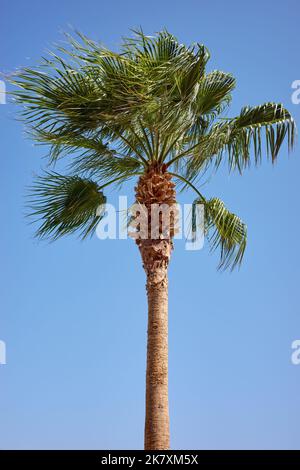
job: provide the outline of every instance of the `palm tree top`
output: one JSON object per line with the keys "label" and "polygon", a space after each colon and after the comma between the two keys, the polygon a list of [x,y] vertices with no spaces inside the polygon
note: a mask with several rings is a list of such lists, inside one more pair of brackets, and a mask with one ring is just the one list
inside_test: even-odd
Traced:
{"label": "palm tree top", "polygon": [[83,238],[93,232],[101,215],[96,215],[96,209],[105,199],[102,189],[110,184],[119,183],[142,174],[153,168],[169,172],[186,187],[191,187],[197,192],[197,200],[205,204],[206,232],[213,248],[221,247],[221,267],[233,267],[241,262],[246,244],[246,226],[238,217],[227,210],[218,198],[207,200],[196,187],[198,179],[210,168],[218,168],[221,162],[227,162],[229,170],[237,169],[241,173],[252,162],[259,164],[264,153],[274,162],[283,143],[286,139],[289,150],[294,146],[296,127],[292,116],[281,104],[269,103],[253,107],[245,106],[237,117],[226,117],[236,79],[231,74],[216,70],[207,73],[206,68],[210,55],[208,49],[198,42],[188,47],[182,44],[165,29],[154,36],[147,36],[138,29],[131,38],[124,38],[119,52],[114,52],[78,33],[76,38],[67,35],[67,46],[59,46],[35,68],[25,68],[15,73],[10,81],[21,89],[12,92],[14,100],[22,106],[22,115],[35,142],[49,144],[49,164],[54,165],[62,156],[68,156],[68,174],[64,176],[51,171],[39,177],[33,187],[33,212],[41,221],[37,236],[54,238],[79,230]]}

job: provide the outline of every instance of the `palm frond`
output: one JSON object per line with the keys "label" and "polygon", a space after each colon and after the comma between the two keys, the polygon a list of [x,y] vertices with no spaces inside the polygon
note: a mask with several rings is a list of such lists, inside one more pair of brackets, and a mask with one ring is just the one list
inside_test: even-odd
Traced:
{"label": "palm frond", "polygon": [[123,181],[137,175],[142,172],[144,168],[139,160],[129,156],[120,157],[116,156],[112,157],[98,152],[84,152],[73,160],[69,166],[72,173],[77,173],[98,178],[104,182],[108,181],[114,178],[122,177]]}
{"label": "palm frond", "polygon": [[239,116],[232,119],[227,119],[211,126],[207,133],[203,135],[199,135],[198,142],[188,150],[181,156],[186,158],[185,173],[185,177],[194,181],[199,175],[206,166],[212,163],[217,166],[222,162],[226,154],[230,169],[237,168],[241,173],[251,162],[251,152],[253,152],[254,160],[255,165],[261,162],[263,148],[262,145],[263,131],[265,136],[265,152],[268,157],[270,154],[273,164],[276,160],[280,149],[287,136],[288,152],[294,147],[297,132],[295,122],[290,113],[280,104],[272,103],[268,103],[253,108],[247,107],[243,108]]}
{"label": "palm frond", "polygon": [[[141,153],[149,159],[149,147],[143,145],[144,139],[137,140],[138,132],[142,128],[150,138],[154,139],[154,134],[160,133],[161,141],[175,132],[183,132],[194,119],[191,104],[195,99],[198,88],[198,83],[204,75],[206,63],[210,55],[203,45],[197,44],[190,47],[178,43],[175,37],[164,31],[151,38],[136,31],[136,37],[125,41],[121,53],[116,53],[80,35],[80,42],[69,36],[70,48],[57,47],[60,55],[53,53],[36,68],[25,68],[14,75],[10,81],[21,90],[11,92],[15,101],[23,107],[23,116],[27,123],[40,133],[40,138],[47,133],[66,133],[70,131],[83,134],[96,131],[101,132],[110,132],[114,142],[122,140],[120,136],[130,135],[132,141],[139,144],[139,148],[132,146],[137,155]],[[69,56],[73,62],[65,60]]]}
{"label": "palm frond", "polygon": [[195,200],[193,206],[192,218],[193,232],[197,224],[195,206],[199,203],[204,204],[205,221],[204,221],[205,233],[210,244],[211,250],[215,250],[220,247],[220,256],[219,269],[226,269],[230,267],[232,270],[241,264],[245,251],[247,240],[247,227],[238,216],[232,213],[228,210],[220,199],[214,198],[206,200],[202,197]]}
{"label": "palm frond", "polygon": [[200,80],[196,100],[196,112],[200,115],[205,115],[209,114],[214,116],[214,117],[221,113],[231,101],[231,93],[235,86],[236,82],[234,77],[230,74],[219,71],[214,71],[207,74]]}
{"label": "palm frond", "polygon": [[261,161],[262,147],[262,133],[264,129],[266,148],[266,154],[271,157],[274,163],[282,145],[287,135],[288,150],[290,151],[294,146],[296,134],[296,125],[291,115],[281,104],[271,103],[267,103],[256,107],[247,107],[243,108],[239,116],[227,123],[230,133],[227,145],[230,165],[241,169],[250,163],[250,150],[253,149],[254,157],[256,165]]}
{"label": "palm frond", "polygon": [[30,215],[34,220],[40,224],[36,234],[38,238],[46,238],[54,240],[64,235],[79,231],[80,236],[84,238],[93,233],[103,214],[98,209],[106,203],[106,198],[97,183],[91,180],[80,178],[77,176],[65,176],[52,172],[47,172],[42,176],[38,177],[36,181],[31,188],[29,202],[29,206],[31,211]]}
{"label": "palm frond", "polygon": [[61,129],[58,128],[53,131],[42,129],[33,129],[31,135],[37,143],[50,145],[49,153],[48,155],[50,164],[55,164],[58,158],[71,154],[75,155],[76,151],[88,152],[92,151],[108,158],[116,158],[117,152],[109,148],[109,145],[102,140],[97,134],[93,133],[88,135],[84,133],[77,133],[64,127]]}

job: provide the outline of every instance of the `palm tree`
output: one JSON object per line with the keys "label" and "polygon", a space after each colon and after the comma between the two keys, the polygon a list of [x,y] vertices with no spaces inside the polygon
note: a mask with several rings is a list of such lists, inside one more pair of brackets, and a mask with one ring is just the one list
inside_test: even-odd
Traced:
{"label": "palm tree", "polygon": [[[258,164],[263,153],[275,161],[283,141],[287,140],[289,150],[293,147],[296,130],[292,116],[281,104],[269,103],[253,107],[245,106],[237,117],[224,117],[235,85],[235,78],[230,74],[215,70],[207,73],[206,66],[210,56],[206,47],[198,43],[187,47],[165,30],[150,38],[138,29],[131,38],[124,38],[119,53],[112,51],[78,33],[78,37],[68,36],[67,46],[59,47],[35,68],[25,68],[15,73],[10,81],[20,89],[13,92],[14,100],[22,106],[22,115],[35,142],[49,144],[49,163],[53,165],[63,156],[68,157],[67,174],[63,175],[51,170],[38,177],[32,188],[32,213],[39,220],[38,237],[54,239],[77,231],[84,238],[92,234],[103,214],[96,209],[106,201],[104,190],[107,186],[138,178],[135,194],[136,202],[150,210],[152,204],[165,204],[169,207],[176,202],[176,187],[191,188],[195,191],[195,203],[204,204],[205,222],[205,233],[213,249],[220,247],[220,268],[233,268],[241,263],[246,245],[246,225],[235,215],[228,210],[219,198],[207,199],[197,188],[197,182],[209,168],[216,170],[222,162],[226,162],[230,171],[236,169],[241,173],[253,161]],[[167,236],[137,238],[136,242],[140,252],[147,280],[148,317],[146,392],[145,449],[168,449],[170,445],[168,395],[168,267],[173,246],[175,212]],[[193,227],[199,222],[193,210]],[[148,215],[149,233],[152,219]]]}

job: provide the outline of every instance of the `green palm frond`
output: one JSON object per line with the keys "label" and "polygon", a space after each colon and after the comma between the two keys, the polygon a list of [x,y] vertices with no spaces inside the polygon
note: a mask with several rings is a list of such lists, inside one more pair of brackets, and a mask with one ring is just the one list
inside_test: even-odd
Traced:
{"label": "green palm frond", "polygon": [[97,175],[103,182],[123,175],[124,180],[133,176],[143,169],[141,161],[131,156],[132,152],[127,144],[123,145],[119,144],[119,150],[123,150],[127,154],[120,154],[117,150],[113,150],[98,137],[97,134],[88,136],[79,134],[69,131],[61,131],[57,130],[53,132],[42,130],[35,131],[35,142],[47,143],[51,145],[49,153],[50,163],[55,164],[59,157],[73,155],[68,165],[74,174],[86,174],[90,176]]}
{"label": "green palm frond", "polygon": [[[138,132],[142,127],[153,141],[160,131],[160,144],[174,132],[185,129],[194,122],[194,116],[191,112],[191,103],[195,101],[198,88],[198,83],[204,74],[209,54],[204,46],[197,44],[189,48],[179,43],[175,37],[166,32],[159,33],[156,37],[150,38],[140,32],[131,41],[125,40],[123,51],[119,54],[108,50],[80,35],[81,43],[69,37],[71,49],[58,48],[62,56],[52,53],[51,59],[43,59],[41,66],[34,68],[25,68],[11,77],[11,82],[21,90],[12,92],[15,101],[23,106],[23,116],[27,123],[43,136],[43,132],[55,134],[58,129],[60,133],[74,132],[83,134],[96,131],[110,133],[113,142],[125,142],[124,137],[126,133],[134,144],[139,143],[138,149],[133,145],[133,151],[137,154],[143,153],[148,159],[152,157],[137,138]],[[68,53],[74,62],[68,63],[65,57]],[[153,74],[148,68],[153,68]]]}
{"label": "green palm frond", "polygon": [[231,120],[226,124],[229,129],[229,137],[227,145],[227,149],[229,154],[229,160],[232,167],[236,166],[241,169],[250,163],[250,150],[252,147],[256,164],[261,161],[262,148],[262,132],[264,131],[266,146],[266,154],[271,156],[273,163],[276,159],[280,149],[287,135],[288,150],[291,150],[294,145],[296,134],[296,125],[291,115],[281,104],[271,103],[266,104],[254,107],[247,107],[243,108],[239,116]]}
{"label": "green palm frond", "polygon": [[251,108],[247,107],[243,108],[239,116],[232,119],[227,119],[210,127],[209,131],[203,135],[199,136],[198,141],[192,148],[190,152],[186,151],[184,157],[186,158],[184,174],[186,178],[193,180],[211,163],[217,166],[226,158],[229,164],[230,169],[238,168],[240,172],[251,164],[251,152],[253,152],[254,160],[254,164],[260,164],[262,156],[262,148],[263,132],[265,137],[265,151],[267,156],[271,156],[273,164],[275,162],[281,147],[287,137],[288,148],[289,152],[294,146],[297,132],[295,122],[290,113],[280,104],[272,103],[268,103],[263,105]]}
{"label": "green palm frond", "polygon": [[173,99],[180,99],[180,101],[184,101],[188,100],[189,103],[194,101],[196,97],[199,88],[199,84],[204,74],[206,63],[209,58],[209,54],[206,49],[204,45],[197,44],[197,50],[193,50],[192,61],[190,57],[185,67],[181,66],[174,76],[175,81],[176,85],[175,92],[177,92]]}
{"label": "green palm frond", "polygon": [[31,189],[29,204],[32,211],[30,215],[40,224],[36,234],[40,238],[56,239],[64,235],[79,231],[81,237],[84,238],[93,233],[102,216],[102,212],[99,208],[106,203],[106,198],[98,185],[93,181],[75,176],[65,176],[52,172],[47,172],[44,176],[38,177]]}
{"label": "green palm frond", "polygon": [[205,216],[204,223],[205,234],[210,244],[211,250],[215,250],[220,247],[220,256],[219,269],[225,269],[229,268],[233,269],[241,264],[245,251],[247,240],[247,227],[238,216],[232,213],[228,210],[220,199],[214,198],[206,201],[203,196],[194,201],[193,208],[193,216],[192,223],[194,232],[197,224],[195,207],[197,203],[204,204],[204,212]]}
{"label": "green palm frond", "polygon": [[16,102],[24,106],[23,116],[28,124],[40,128],[51,129],[67,125],[82,132],[87,130],[94,129],[100,121],[101,107],[101,103],[99,100],[99,84],[95,78],[89,70],[84,68],[78,69],[71,68],[67,63],[62,61],[63,65],[60,69],[51,61],[45,60],[40,66],[33,69],[25,68],[16,75],[17,76],[10,81],[22,90],[13,92],[13,96]]}
{"label": "green palm frond", "polygon": [[216,116],[222,112],[231,101],[231,93],[235,86],[236,82],[234,77],[230,74],[219,71],[214,71],[207,74],[199,81],[199,88],[197,92],[196,103],[196,112],[200,115],[205,115],[209,114]]}
{"label": "green palm frond", "polygon": [[65,156],[71,154],[76,155],[75,152],[79,150],[86,152],[93,151],[104,157],[113,158],[118,154],[113,150],[109,148],[108,144],[103,143],[103,140],[96,134],[88,135],[74,132],[64,128],[62,129],[55,129],[55,131],[51,131],[42,129],[34,129],[31,134],[35,141],[38,143],[50,145],[49,153],[48,155],[51,164],[55,164],[59,157]]}
{"label": "green palm frond", "polygon": [[116,156],[112,157],[96,152],[85,152],[72,161],[70,166],[71,172],[90,176],[90,177],[94,176],[105,182],[119,177],[124,181],[143,172],[143,167],[140,161],[128,156],[120,157]]}
{"label": "green palm frond", "polygon": [[122,49],[123,54],[130,57],[131,59],[135,59],[143,65],[150,72],[152,68],[156,69],[167,62],[171,62],[175,60],[179,61],[183,58],[191,57],[188,48],[184,45],[179,43],[176,37],[166,30],[160,31],[154,36],[145,35],[141,29],[133,30],[134,37],[124,38]]}

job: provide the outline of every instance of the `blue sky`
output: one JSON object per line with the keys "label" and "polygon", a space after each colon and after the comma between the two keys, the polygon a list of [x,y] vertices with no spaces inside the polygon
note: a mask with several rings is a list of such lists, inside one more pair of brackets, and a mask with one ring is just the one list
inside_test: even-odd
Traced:
{"label": "blue sky", "polygon": [[[43,168],[45,149],[33,146],[23,135],[21,126],[14,118],[15,109],[10,105],[1,105],[1,172],[0,199],[2,219],[1,238],[1,299],[0,338],[7,344],[7,366],[0,365],[0,449],[46,449],[50,448],[123,449],[143,448],[146,317],[145,278],[137,250],[132,241],[100,241],[96,238],[84,243],[70,237],[51,244],[37,242],[33,237],[33,229],[24,218],[24,194],[33,174]],[[299,233],[299,145],[291,156],[285,146],[275,167],[265,160],[260,168],[252,168],[241,177],[220,171],[203,191],[208,196],[219,196],[248,223],[249,241],[244,263],[240,271],[222,274],[216,271],[217,255],[209,255],[207,247],[197,252],[187,252],[181,242],[176,243],[170,268],[170,400],[172,447],[178,449],[299,448],[300,396],[300,367],[291,364],[291,342],[300,338],[299,282],[300,264]],[[205,44],[211,51],[210,68],[232,72],[238,80],[233,96],[231,115],[237,114],[242,106],[272,101],[283,102],[299,123],[300,107],[291,102],[291,83],[300,78],[299,57],[299,2],[258,0],[243,5],[237,1],[127,1],[65,0],[14,2],[3,0],[1,20],[1,71],[8,72],[22,65],[33,65],[70,25],[116,49],[130,28],[141,25],[146,33],[151,34],[165,27],[185,43],[196,41]],[[133,185],[127,185],[122,192],[133,198]],[[180,200],[190,203],[194,196],[187,192]],[[116,200],[116,193],[108,193],[112,202]]]}

